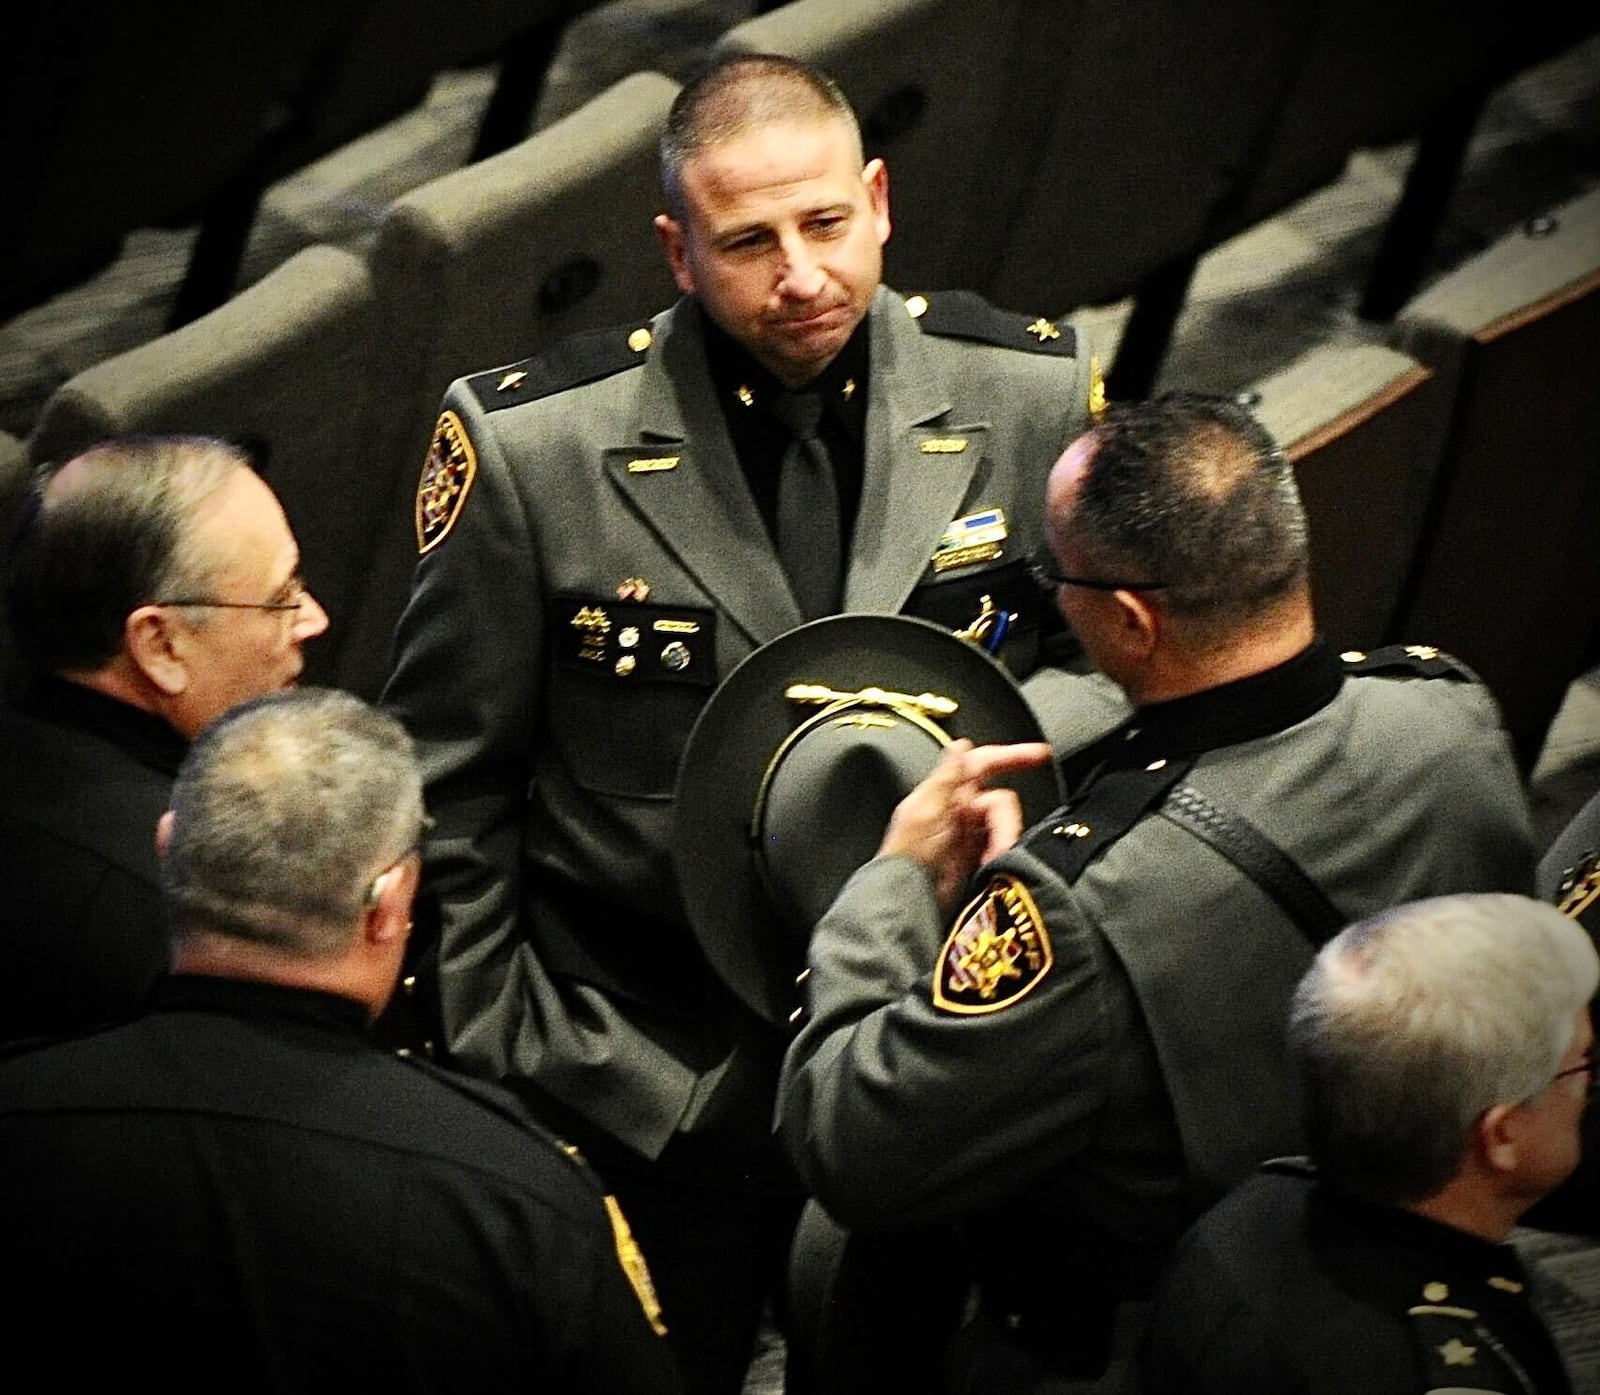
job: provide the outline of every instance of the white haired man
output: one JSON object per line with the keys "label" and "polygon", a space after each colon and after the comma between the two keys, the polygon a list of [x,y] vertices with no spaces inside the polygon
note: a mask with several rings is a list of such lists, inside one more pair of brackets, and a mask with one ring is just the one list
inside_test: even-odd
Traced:
{"label": "white haired man", "polygon": [[1600,973],[1595,949],[1579,926],[1548,905],[1518,895],[1482,894],[1434,898],[1405,905],[1345,929],[1322,950],[1297,990],[1290,1016],[1289,1049],[1301,1083],[1311,1159],[1270,1164],[1201,1219],[1178,1246],[1159,1292],[1144,1357],[1147,1395],[1346,1395],[1414,1395],[1445,1388],[1557,1394],[1571,1389],[1552,1341],[1528,1301],[1527,1281],[1508,1238],[1521,1216],[1570,1177],[1580,1160],[1580,1125],[1593,1072],[1593,1033],[1588,1010]]}

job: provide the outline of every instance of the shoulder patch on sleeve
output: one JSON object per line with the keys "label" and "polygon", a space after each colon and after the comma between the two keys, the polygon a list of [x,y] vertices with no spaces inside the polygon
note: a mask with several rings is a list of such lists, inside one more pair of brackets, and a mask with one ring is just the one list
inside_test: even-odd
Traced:
{"label": "shoulder patch on sleeve", "polygon": [[1347,673],[1358,675],[1382,675],[1430,678],[1453,678],[1459,680],[1478,681],[1476,674],[1459,660],[1431,645],[1413,644],[1384,646],[1370,651],[1350,650],[1341,654]]}
{"label": "shoulder patch on sleeve", "polygon": [[1572,918],[1587,923],[1587,914],[1600,900],[1600,849],[1587,852],[1573,867],[1566,870],[1558,890],[1555,904],[1560,911]]}
{"label": "shoulder patch on sleeve", "polygon": [[933,980],[932,999],[935,1008],[957,1015],[980,1015],[999,1011],[1023,999],[1047,974],[1055,961],[1048,933],[1030,893],[1018,879],[1005,873],[992,877],[986,889],[963,910],[942,949]]}
{"label": "shoulder patch on sleeve", "polygon": [[534,401],[607,377],[644,362],[654,341],[650,328],[637,324],[576,335],[559,343],[538,356],[468,377],[466,383],[486,413]]}
{"label": "shoulder patch on sleeve", "polygon": [[447,410],[440,415],[418,485],[415,508],[415,523],[419,555],[426,554],[444,540],[459,515],[469,493],[477,471],[476,453],[463,423],[453,411]]}
{"label": "shoulder patch on sleeve", "polygon": [[1077,337],[1072,325],[1039,316],[1030,316],[997,308],[976,293],[969,291],[948,291],[907,297],[908,310],[924,332],[946,337],[961,338],[1024,351],[1069,357],[1077,355]]}

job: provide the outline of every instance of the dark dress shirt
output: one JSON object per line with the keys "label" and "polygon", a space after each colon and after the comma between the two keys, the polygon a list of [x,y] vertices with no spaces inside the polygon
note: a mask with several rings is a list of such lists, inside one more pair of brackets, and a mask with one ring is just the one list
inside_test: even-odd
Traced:
{"label": "dark dress shirt", "polygon": [[503,1092],[379,1050],[365,1040],[365,1008],[345,998],[273,985],[177,975],[162,984],[153,1013],[101,1033],[20,1052],[0,1064],[0,1233],[15,1284],[0,1317],[7,1362],[52,1389],[112,1389],[151,1379],[164,1391],[546,1391],[656,1394],[678,1388],[666,1355],[625,1272],[610,1207],[588,1167],[563,1153]]}
{"label": "dark dress shirt", "polygon": [[168,964],[168,947],[154,839],[187,743],[161,719],[79,685],[49,677],[36,680],[16,703],[0,710],[0,934],[5,972],[0,973],[0,1042],[60,1035],[127,1017],[140,1008]]}

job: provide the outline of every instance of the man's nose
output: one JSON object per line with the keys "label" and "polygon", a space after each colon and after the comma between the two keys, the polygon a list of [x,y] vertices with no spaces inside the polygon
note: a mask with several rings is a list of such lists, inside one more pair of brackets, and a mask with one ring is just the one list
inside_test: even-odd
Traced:
{"label": "man's nose", "polygon": [[320,635],[328,629],[329,619],[326,611],[308,589],[304,594],[294,620],[293,633],[296,642],[302,642]]}
{"label": "man's nose", "polygon": [[781,295],[791,299],[808,300],[818,296],[826,282],[826,273],[813,250],[803,237],[797,234],[783,241],[783,258],[778,289]]}

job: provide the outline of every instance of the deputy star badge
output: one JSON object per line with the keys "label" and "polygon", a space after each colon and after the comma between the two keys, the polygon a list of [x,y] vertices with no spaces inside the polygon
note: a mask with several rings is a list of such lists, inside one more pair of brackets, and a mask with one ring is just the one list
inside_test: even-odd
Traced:
{"label": "deputy star badge", "polygon": [[934,977],[932,996],[934,1007],[962,1016],[992,1013],[1015,1004],[1041,982],[1054,962],[1049,936],[1028,890],[1015,878],[1004,874],[993,877],[985,891],[966,907],[943,947]]}
{"label": "deputy star badge", "polygon": [[463,424],[453,412],[447,410],[438,419],[430,450],[419,480],[415,510],[415,523],[420,555],[429,552],[447,536],[462,508],[476,474],[476,455]]}

